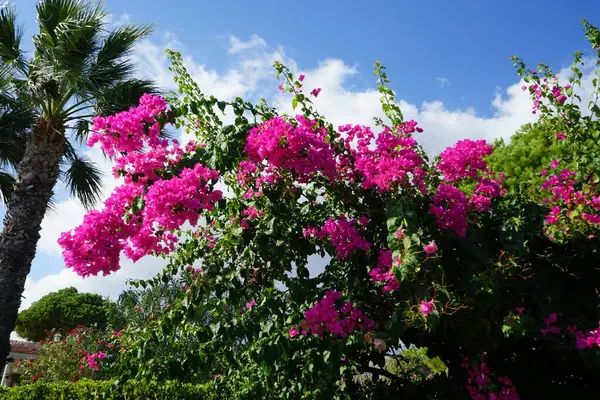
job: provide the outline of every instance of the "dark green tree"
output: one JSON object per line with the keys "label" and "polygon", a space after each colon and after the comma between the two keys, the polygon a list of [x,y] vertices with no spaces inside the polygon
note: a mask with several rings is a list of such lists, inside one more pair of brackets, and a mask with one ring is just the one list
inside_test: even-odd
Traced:
{"label": "dark green tree", "polygon": [[568,154],[570,148],[557,142],[555,138],[557,132],[553,128],[551,124],[524,124],[510,139],[508,143],[501,139],[497,139],[494,144],[494,153],[487,158],[495,171],[502,171],[505,175],[505,186],[510,189],[517,189],[521,185],[530,186],[539,180],[541,170],[546,169],[553,159],[564,159]]}
{"label": "dark green tree", "polygon": [[45,339],[49,330],[60,329],[65,333],[80,325],[103,327],[107,324],[107,316],[111,302],[98,294],[88,293],[79,293],[74,286],[48,294],[32,304],[29,308],[19,313],[15,329],[20,336],[33,341],[39,341]]}

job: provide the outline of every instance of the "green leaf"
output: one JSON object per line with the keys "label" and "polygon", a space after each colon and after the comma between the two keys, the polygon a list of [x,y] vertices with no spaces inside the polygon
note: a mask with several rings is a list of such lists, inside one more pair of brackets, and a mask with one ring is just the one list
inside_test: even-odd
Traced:
{"label": "green leaf", "polygon": [[326,365],[327,363],[328,365],[331,356],[331,352],[329,350],[325,350],[323,353],[323,359]]}

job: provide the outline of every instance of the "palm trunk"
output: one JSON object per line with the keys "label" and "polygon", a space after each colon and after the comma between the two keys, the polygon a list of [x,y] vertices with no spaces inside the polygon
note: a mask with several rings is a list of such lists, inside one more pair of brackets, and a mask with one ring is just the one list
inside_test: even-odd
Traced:
{"label": "palm trunk", "polygon": [[65,140],[63,124],[53,119],[40,118],[30,134],[22,161],[18,164],[16,181],[13,194],[5,215],[3,231],[0,235],[0,371],[10,351],[10,335],[14,328],[20,305],[26,279],[30,271],[32,261],[35,257],[37,244],[40,237],[41,224],[59,174],[59,164],[64,151]]}

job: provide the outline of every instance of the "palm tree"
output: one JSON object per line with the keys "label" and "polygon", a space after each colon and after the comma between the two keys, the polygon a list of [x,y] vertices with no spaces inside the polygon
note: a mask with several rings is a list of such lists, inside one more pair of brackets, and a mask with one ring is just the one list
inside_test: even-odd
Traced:
{"label": "palm tree", "polygon": [[28,130],[34,120],[34,114],[28,104],[22,102],[18,99],[13,98],[8,89],[8,82],[7,77],[2,75],[4,71],[0,71],[0,206],[3,203],[8,204],[15,181],[13,174],[11,172],[16,170],[18,163],[22,158],[24,152]]}
{"label": "palm tree", "polygon": [[[136,104],[143,93],[156,93],[151,81],[132,78],[134,68],[128,57],[135,44],[149,33],[152,28],[126,25],[112,31],[106,31],[107,14],[100,4],[79,0],[41,0],[37,5],[37,18],[39,33],[33,36],[34,49],[29,60],[20,48],[22,30],[17,26],[14,10],[5,8],[0,11],[0,76],[2,80],[0,102],[0,114],[4,105],[5,114],[0,115],[0,159],[8,168],[0,177],[3,183],[3,197],[7,200],[3,231],[0,235],[0,366],[9,354],[9,337],[14,327],[26,278],[30,270],[40,235],[41,223],[48,208],[58,179],[64,180],[72,193],[89,209],[98,199],[101,188],[101,176],[97,166],[76,151],[76,143],[84,140],[90,129],[90,117],[115,113]],[[4,125],[2,115],[15,119],[23,125]],[[12,164],[16,180],[9,174]],[[2,140],[9,142],[11,146],[4,146]]]}

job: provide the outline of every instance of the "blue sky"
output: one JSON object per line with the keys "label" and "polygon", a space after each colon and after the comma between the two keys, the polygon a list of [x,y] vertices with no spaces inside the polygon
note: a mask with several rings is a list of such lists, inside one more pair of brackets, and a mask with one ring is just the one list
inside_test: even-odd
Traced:
{"label": "blue sky", "polygon": [[[140,52],[141,66],[145,67],[160,58],[165,46],[174,44],[190,61],[196,72],[217,91],[223,89],[219,84],[230,84],[239,71],[245,78],[252,75],[240,63],[261,60],[282,53],[301,70],[311,72],[315,83],[324,86],[339,79],[339,85],[330,87],[331,97],[324,90],[323,101],[333,107],[348,104],[347,115],[340,111],[338,117],[353,117],[363,106],[374,84],[371,64],[378,59],[387,66],[394,88],[418,117],[434,129],[430,141],[461,138],[461,132],[470,137],[506,137],[530,117],[513,109],[524,104],[517,93],[518,80],[508,57],[520,55],[532,66],[540,60],[559,69],[569,65],[574,50],[589,50],[579,20],[584,17],[600,25],[600,2],[592,0],[557,1],[471,0],[442,1],[438,0],[383,0],[378,2],[325,0],[296,2],[266,1],[228,1],[178,0],[169,2],[150,0],[109,0],[104,3],[115,21],[127,17],[137,24],[154,23],[156,31]],[[39,250],[29,279],[39,284],[30,287],[29,296],[33,299],[65,282],[61,256],[46,243]],[[49,217],[62,223],[46,223],[42,235],[66,225],[72,227],[80,222],[80,213],[73,211],[75,206],[60,187],[57,196],[63,203],[57,212]],[[26,31],[26,47],[31,48],[30,36],[35,32],[35,0],[17,0],[16,7]],[[263,44],[238,53],[231,51],[233,38],[249,44],[254,34]],[[261,92],[262,78],[252,84],[252,90],[232,89],[226,92],[247,94],[251,97]],[[164,73],[163,63],[144,70],[153,77]],[[114,295],[114,291],[102,291],[103,280],[82,287]],[[123,278],[120,283],[111,282],[115,291],[122,285]]]}
{"label": "blue sky", "polygon": [[[358,67],[362,77],[354,83],[359,87],[372,84],[371,69],[374,61],[380,60],[388,67],[390,78],[406,99],[416,103],[426,100],[441,99],[453,107],[474,107],[482,114],[490,113],[489,102],[497,88],[506,86],[514,81],[515,74],[508,59],[514,53],[532,62],[543,61],[551,65],[566,65],[575,49],[587,49],[579,21],[583,17],[593,20],[600,10],[600,2],[593,0],[528,0],[457,0],[453,1],[433,0],[416,1],[402,0],[365,1],[313,0],[289,3],[263,0],[235,1],[178,0],[170,2],[151,0],[107,0],[107,9],[116,16],[126,13],[137,23],[154,23],[158,35],[173,31],[187,47],[189,53],[202,62],[218,70],[227,64],[221,49],[224,35],[231,34],[244,38],[257,34],[272,44],[283,45],[292,57],[309,67],[328,57],[338,58]],[[29,32],[33,31],[35,1],[20,0],[16,3]],[[451,84],[442,88],[436,77],[447,78]]]}

